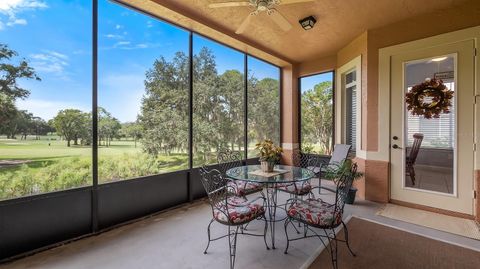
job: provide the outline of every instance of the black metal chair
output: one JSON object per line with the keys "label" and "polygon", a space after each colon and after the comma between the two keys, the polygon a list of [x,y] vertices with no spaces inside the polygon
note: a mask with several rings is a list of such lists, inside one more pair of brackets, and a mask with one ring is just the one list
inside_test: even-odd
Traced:
{"label": "black metal chair", "polygon": [[[294,150],[292,157],[292,162],[294,166],[305,168],[315,173],[315,177],[320,177],[320,157],[316,155],[303,153],[299,150]],[[303,196],[307,195],[311,193],[312,185],[310,180],[305,181],[292,183],[285,183],[277,184],[276,188],[280,191],[288,193],[294,196]]]}
{"label": "black metal chair", "polygon": [[[346,225],[343,220],[344,205],[349,191],[352,185],[357,168],[357,164],[353,164],[350,170],[345,171],[339,178],[334,180],[337,186],[335,193],[335,201],[333,204],[326,202],[321,199],[310,198],[305,200],[295,198],[287,200],[286,208],[287,216],[284,226],[287,239],[287,245],[284,253],[287,254],[290,242],[301,239],[315,237],[319,238],[324,246],[330,250],[333,268],[337,268],[337,246],[338,242],[345,242],[351,254],[356,256],[350,247],[348,239],[348,230]],[[289,238],[287,228],[294,221],[304,224],[304,232],[302,236],[293,239]],[[343,224],[345,239],[340,241],[337,237],[334,229]],[[323,236],[311,228],[317,228],[323,230],[324,234]],[[324,238],[328,240],[328,245],[324,242]],[[324,188],[325,190],[331,191],[332,190]],[[320,186],[317,188],[323,188]],[[296,230],[295,225],[293,226]]]}
{"label": "black metal chair", "polygon": [[[349,154],[351,149],[351,145],[345,144],[336,144],[333,151],[332,155],[328,162],[320,162],[319,167],[313,170],[318,176],[319,182],[319,186],[321,187],[321,180],[325,178],[322,176],[328,173],[334,173],[342,167]],[[318,188],[320,194],[321,189],[326,189],[332,191],[331,189],[324,188]]]}
{"label": "black metal chair", "polygon": [[[228,178],[226,175],[227,170],[232,168],[239,167],[243,165],[241,155],[237,152],[226,149],[219,152],[217,156],[217,160],[220,166],[220,170],[224,176]],[[227,184],[232,187],[236,191],[235,193],[236,195],[245,197],[246,196],[253,193],[260,192],[262,196],[264,196],[263,192],[263,184],[251,182],[229,179]]]}
{"label": "black metal chair", "polygon": [[413,186],[414,184],[415,186],[415,176],[416,176],[415,172],[415,168],[414,168],[417,157],[424,137],[424,135],[420,133],[417,133],[413,134],[413,138],[414,138],[412,146],[409,152],[408,156],[406,156],[406,173],[410,178]]}
{"label": "black metal chair", "polygon": [[[265,222],[264,230],[263,234],[257,234],[245,233],[242,228],[241,234],[256,236],[263,236],[266,248],[269,249],[266,239],[267,225],[267,221],[265,217],[265,198],[259,197],[251,201],[247,201],[244,197],[234,195],[235,191],[231,189],[232,187],[228,185],[228,179],[222,176],[221,172],[215,169],[208,171],[205,167],[200,168],[201,181],[207,193],[209,202],[212,209],[212,219],[208,225],[207,231],[208,237],[208,243],[204,252],[206,255],[211,241],[227,237],[229,241],[230,269],[234,268],[236,253],[236,242],[240,227],[254,220],[259,219]],[[227,226],[227,234],[213,239],[212,240],[210,231],[211,225],[214,221]],[[261,201],[259,204],[257,201]]]}

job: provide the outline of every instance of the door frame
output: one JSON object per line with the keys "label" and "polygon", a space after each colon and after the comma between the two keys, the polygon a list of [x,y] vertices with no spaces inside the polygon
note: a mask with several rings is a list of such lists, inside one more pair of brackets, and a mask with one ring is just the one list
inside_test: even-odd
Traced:
{"label": "door frame", "polygon": [[[391,90],[390,86],[391,78],[391,57],[394,55],[426,48],[455,43],[468,40],[473,40],[477,51],[474,66],[475,70],[474,79],[474,91],[478,101],[480,98],[480,64],[479,50],[480,32],[480,26],[469,28],[413,41],[380,49],[379,52],[379,74],[378,78],[379,94],[378,98],[380,104],[378,108],[379,124],[379,130],[389,130],[384,132],[379,132],[379,155],[391,162],[390,156],[391,144],[391,119],[390,94]],[[474,133],[476,149],[474,153],[474,170],[480,171],[480,105],[477,101],[475,108],[474,116],[476,125],[474,128]],[[474,218],[472,215],[467,215],[450,211],[435,209],[420,205],[401,202],[405,205],[432,211],[453,215],[460,215],[464,217]],[[474,214],[480,221],[480,192],[476,196],[476,207],[474,204]],[[391,175],[389,171],[388,186],[388,196],[390,202],[398,202],[391,199]],[[472,190],[472,197],[474,194],[475,186],[480,186],[480,178],[476,178],[473,183]]]}

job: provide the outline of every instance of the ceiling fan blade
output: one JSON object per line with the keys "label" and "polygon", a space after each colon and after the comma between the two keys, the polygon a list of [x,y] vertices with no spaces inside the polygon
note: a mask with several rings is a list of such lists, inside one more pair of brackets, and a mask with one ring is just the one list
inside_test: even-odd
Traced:
{"label": "ceiling fan blade", "polygon": [[313,2],[317,0],[281,0],[280,5],[290,4],[294,4],[308,2]]}
{"label": "ceiling fan blade", "polygon": [[241,34],[245,31],[246,27],[250,24],[251,19],[254,15],[252,13],[250,14],[246,17],[238,28],[235,33],[237,34]]}
{"label": "ceiling fan blade", "polygon": [[292,26],[284,16],[278,11],[274,9],[272,9],[270,13],[269,11],[269,16],[282,30],[287,31],[291,29],[292,27]]}
{"label": "ceiling fan blade", "polygon": [[210,8],[219,8],[230,7],[234,7],[249,6],[250,4],[250,2],[249,1],[243,2],[245,1],[240,2],[239,1],[235,2],[228,2],[216,3],[212,3],[207,6]]}

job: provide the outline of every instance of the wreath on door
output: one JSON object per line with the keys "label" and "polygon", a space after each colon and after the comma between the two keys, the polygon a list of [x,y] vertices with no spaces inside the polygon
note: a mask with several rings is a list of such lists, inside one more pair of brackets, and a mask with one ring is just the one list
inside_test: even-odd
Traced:
{"label": "wreath on door", "polygon": [[441,79],[426,79],[423,83],[413,86],[411,90],[406,93],[406,97],[407,109],[414,115],[423,116],[427,119],[435,118],[439,118],[441,113],[448,114],[452,105],[452,100],[454,92],[446,87]]}

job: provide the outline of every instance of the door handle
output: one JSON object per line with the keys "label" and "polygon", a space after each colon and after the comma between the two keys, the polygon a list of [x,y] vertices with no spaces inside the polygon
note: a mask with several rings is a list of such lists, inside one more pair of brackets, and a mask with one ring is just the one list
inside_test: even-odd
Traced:
{"label": "door handle", "polygon": [[398,144],[393,144],[392,147],[394,149],[403,149],[397,145]]}

